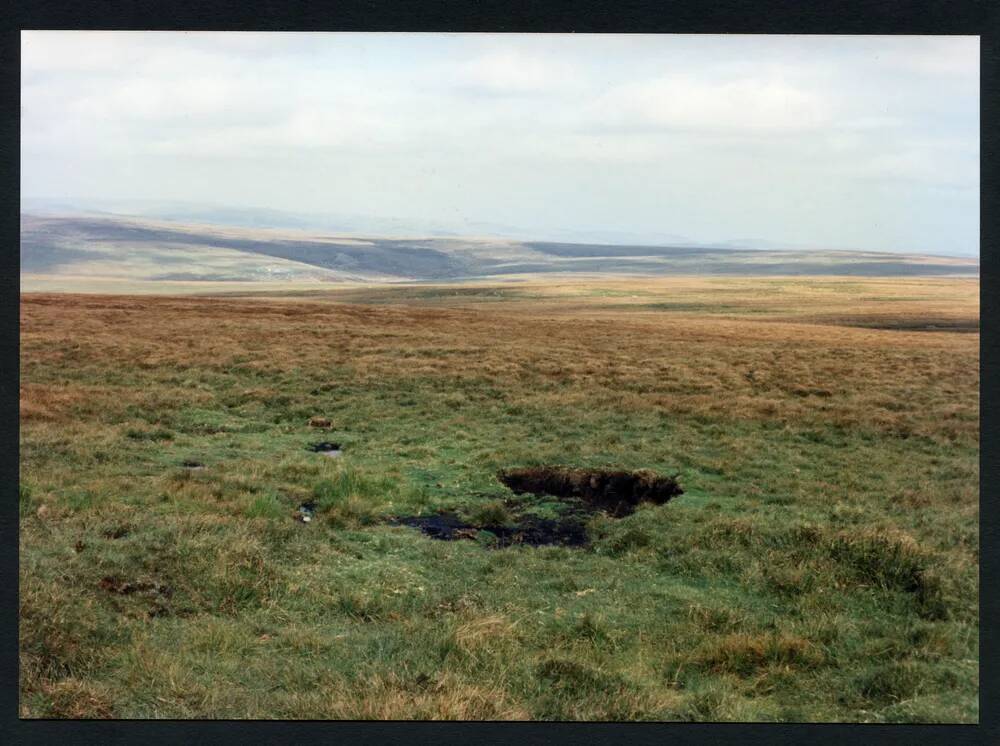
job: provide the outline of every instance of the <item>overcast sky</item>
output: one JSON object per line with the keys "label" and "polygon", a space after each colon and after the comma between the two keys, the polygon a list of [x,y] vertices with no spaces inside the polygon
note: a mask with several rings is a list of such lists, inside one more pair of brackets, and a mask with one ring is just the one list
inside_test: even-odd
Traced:
{"label": "overcast sky", "polygon": [[808,246],[977,255],[979,222],[979,43],[977,37],[886,37],[211,33],[145,32],[23,32],[22,37],[22,196],[48,198],[132,198],[429,220],[459,229],[483,221],[545,233],[562,229],[618,231],[645,236],[674,235],[701,242],[752,238]]}

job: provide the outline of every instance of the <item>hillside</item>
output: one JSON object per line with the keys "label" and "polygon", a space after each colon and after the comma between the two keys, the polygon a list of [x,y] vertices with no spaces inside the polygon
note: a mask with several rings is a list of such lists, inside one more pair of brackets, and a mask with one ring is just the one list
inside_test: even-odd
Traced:
{"label": "hillside", "polygon": [[483,238],[404,238],[339,236],[289,229],[276,230],[189,224],[121,217],[61,216],[21,214],[21,274],[28,287],[38,278],[71,277],[83,284],[103,279],[173,282],[255,282],[259,281],[330,282],[449,281],[540,273],[757,276],[800,275],[897,276],[978,275],[978,259],[847,251],[785,251],[691,246],[655,246],[564,243]]}

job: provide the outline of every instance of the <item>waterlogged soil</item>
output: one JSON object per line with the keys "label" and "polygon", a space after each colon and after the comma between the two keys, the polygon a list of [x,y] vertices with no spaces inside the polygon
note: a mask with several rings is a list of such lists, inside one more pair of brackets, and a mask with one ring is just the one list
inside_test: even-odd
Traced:
{"label": "waterlogged soil", "polygon": [[113,594],[122,595],[130,595],[136,593],[153,593],[162,595],[168,597],[172,596],[173,591],[169,586],[150,582],[131,582],[116,576],[106,576],[101,579],[99,585],[101,589]]}
{"label": "waterlogged soil", "polygon": [[307,450],[332,458],[337,458],[341,456],[342,452],[340,444],[325,441],[308,445]]}
{"label": "waterlogged soil", "polygon": [[489,548],[502,548],[518,545],[534,546],[555,545],[580,547],[588,544],[588,536],[584,525],[581,521],[573,519],[560,520],[526,516],[520,522],[502,525],[481,526],[466,522],[451,511],[429,516],[412,516],[396,519],[391,523],[418,528],[431,538],[448,541],[464,539],[479,541]]}
{"label": "waterlogged soil", "polygon": [[318,506],[314,500],[310,500],[299,505],[293,516],[302,523],[307,523],[311,522],[315,515]]}
{"label": "waterlogged soil", "polygon": [[530,502],[507,500],[506,505],[513,510],[509,520],[493,525],[470,523],[455,513],[443,511],[431,516],[407,516],[391,519],[390,524],[417,528],[431,538],[447,541],[466,539],[475,540],[490,548],[502,548],[518,545],[534,546],[555,545],[582,547],[589,543],[585,522],[588,516],[601,511],[616,519],[629,515],[644,501],[660,506],[683,492],[675,478],[646,471],[632,472],[617,470],[581,469],[562,467],[534,467],[523,469],[504,470],[497,478],[517,495],[530,494],[547,500],[555,496],[563,504],[566,512],[557,519],[544,518],[526,513],[532,506]]}

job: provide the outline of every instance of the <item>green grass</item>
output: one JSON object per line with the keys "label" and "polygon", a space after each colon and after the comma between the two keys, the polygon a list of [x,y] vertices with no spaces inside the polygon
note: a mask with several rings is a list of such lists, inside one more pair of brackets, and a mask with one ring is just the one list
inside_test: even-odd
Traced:
{"label": "green grass", "polygon": [[[45,362],[29,344],[22,366],[25,379],[101,386],[110,376],[135,398],[119,408],[88,415],[88,401],[68,406],[63,421],[28,420],[21,435],[21,713],[27,717],[222,718],[494,718],[922,722],[978,721],[978,441],[970,437],[896,436],[889,428],[621,408],[613,396],[591,398],[585,406],[512,379],[424,374],[372,377],[334,359],[324,372],[275,360],[262,367],[164,363],[130,371],[90,362]],[[686,494],[661,507],[644,506],[624,519],[591,518],[592,546],[491,549],[487,534],[478,541],[440,542],[386,521],[393,516],[453,509],[487,526],[510,520],[509,493],[494,476],[503,467],[548,463],[649,469],[678,474]],[[343,457],[332,460],[304,449],[318,439],[343,443]],[[100,588],[105,577],[123,578],[145,590],[122,594]],[[292,519],[298,504],[313,499],[317,517],[307,525]],[[558,516],[558,502],[527,501],[538,516]],[[316,413],[332,419],[332,431],[314,431],[305,424]],[[188,457],[205,463],[202,471],[181,468]]]}

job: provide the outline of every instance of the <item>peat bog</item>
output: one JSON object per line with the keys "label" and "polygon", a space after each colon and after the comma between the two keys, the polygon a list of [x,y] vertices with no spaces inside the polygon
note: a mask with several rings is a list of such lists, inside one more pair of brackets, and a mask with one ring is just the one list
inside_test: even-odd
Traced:
{"label": "peat bog", "polygon": [[661,505],[683,492],[674,476],[662,476],[647,470],[634,471],[556,467],[533,467],[503,471],[499,475],[499,480],[517,494],[530,493],[536,495],[547,495],[579,502],[593,511],[604,511],[614,517],[623,517],[632,514],[639,503],[644,502]]}
{"label": "peat bog", "polygon": [[580,547],[589,544],[584,524],[577,519],[546,519],[527,515],[517,522],[509,525],[478,525],[464,521],[455,513],[447,511],[432,516],[409,516],[396,519],[390,523],[418,528],[430,538],[449,541],[465,539],[478,541],[488,548],[504,548],[515,545],[532,546],[557,545]]}
{"label": "peat bog", "polygon": [[449,541],[464,539],[478,540],[487,548],[503,548],[515,545],[539,546],[554,545],[581,547],[590,543],[584,519],[598,512],[604,512],[614,518],[621,518],[634,512],[639,503],[647,502],[660,506],[683,492],[675,477],[662,476],[646,470],[633,472],[618,470],[542,466],[501,471],[497,478],[518,495],[528,493],[538,497],[554,497],[563,502],[565,509],[557,519],[543,518],[526,512],[530,505],[507,499],[505,506],[512,509],[510,516],[487,521],[466,522],[454,512],[443,510],[432,516],[404,516],[389,522],[417,528],[432,538]]}
{"label": "peat bog", "polygon": [[[979,338],[974,332],[859,329],[850,321],[975,318],[979,291],[975,280],[677,279],[524,284],[531,293],[479,308],[467,297],[420,299],[407,288],[340,290],[342,302],[26,295],[21,296],[19,630],[21,717],[561,720],[976,722],[979,718],[978,574]],[[618,307],[633,296],[647,302],[740,306],[742,313]]]}
{"label": "peat bog", "polygon": [[306,450],[323,455],[330,458],[339,458],[342,454],[341,446],[337,443],[325,441],[308,445]]}

